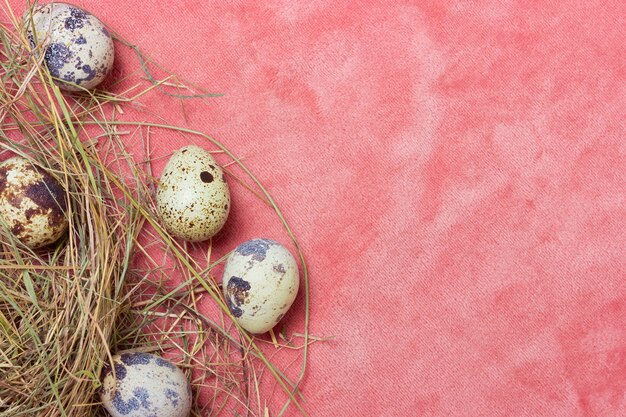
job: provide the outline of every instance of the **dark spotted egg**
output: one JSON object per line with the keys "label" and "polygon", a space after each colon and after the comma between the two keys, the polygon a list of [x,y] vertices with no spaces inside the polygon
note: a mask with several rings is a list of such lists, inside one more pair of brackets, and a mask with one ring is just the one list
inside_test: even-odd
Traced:
{"label": "dark spotted egg", "polygon": [[95,87],[102,82],[113,66],[114,54],[114,47],[112,37],[101,21],[94,16],[80,8],[69,4],[61,3],[51,3],[35,7],[32,14],[27,12],[25,19],[27,34],[33,48],[38,48],[43,45],[45,49],[44,58],[46,66],[60,88],[70,91],[78,91],[82,88],[90,89]]}
{"label": "dark spotted egg", "polygon": [[68,227],[66,192],[60,183],[48,173],[25,158],[19,157],[14,157],[3,162],[0,166],[0,221],[6,225],[13,235],[27,246],[34,249],[42,247],[57,241],[65,232]]}
{"label": "dark spotted egg", "polygon": [[208,151],[197,146],[190,145],[182,148],[173,153],[166,165],[161,176],[156,197],[157,209],[163,225],[172,235],[193,242],[197,242],[209,239],[221,230],[227,219],[230,207],[230,193],[221,168]]}
{"label": "dark spotted egg", "polygon": [[128,352],[113,356],[113,365],[104,367],[101,375],[102,385],[100,392],[100,397],[103,405],[112,417],[188,417],[191,408],[192,398],[191,386],[185,375],[179,368],[169,361],[156,355],[139,352]]}
{"label": "dark spotted egg", "polygon": [[299,275],[297,263],[289,250],[277,242],[269,239],[253,239],[240,244],[229,256],[225,266],[222,285],[225,298],[231,312],[241,326],[249,332],[258,334],[266,332],[273,328],[281,319],[291,306],[297,294],[299,285]]}

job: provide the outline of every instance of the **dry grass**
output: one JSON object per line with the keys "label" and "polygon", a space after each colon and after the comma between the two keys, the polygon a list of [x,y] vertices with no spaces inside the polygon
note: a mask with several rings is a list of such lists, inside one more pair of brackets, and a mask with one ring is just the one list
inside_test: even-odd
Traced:
{"label": "dry grass", "polygon": [[[247,415],[252,416],[281,415],[290,407],[305,415],[299,384],[305,374],[308,344],[320,340],[308,336],[308,283],[306,266],[295,237],[270,194],[247,167],[219,142],[199,132],[163,123],[123,121],[124,107],[157,88],[173,100],[209,95],[172,77],[157,80],[148,70],[150,62],[142,57],[137,47],[122,43],[138,52],[138,72],[127,76],[138,80],[132,89],[116,95],[102,91],[84,92],[70,96],[60,92],[20,31],[20,21],[6,2],[1,8],[5,15],[0,24],[0,160],[14,153],[26,157],[45,168],[65,186],[68,199],[69,232],[63,240],[41,252],[27,249],[0,224],[0,416],[95,416],[106,415],[98,404],[99,372],[112,353],[128,349],[152,351],[174,359],[191,377],[196,399],[192,415]],[[191,249],[171,238],[158,222],[154,201],[154,179],[150,170],[150,136],[154,130],[168,130],[204,138],[207,144],[229,156],[242,175],[237,181],[255,193],[270,209],[275,211],[296,247],[302,265],[306,308],[305,326],[300,333],[282,336],[272,344],[250,337],[233,322],[211,270],[224,259],[212,259],[210,243]],[[287,357],[301,364],[297,375],[291,379],[267,357],[287,352]],[[284,406],[271,412],[265,407],[273,395],[266,377],[270,375],[282,392]],[[127,143],[130,138],[142,144],[143,155],[130,155]],[[182,284],[172,287],[170,277],[179,277]]]}

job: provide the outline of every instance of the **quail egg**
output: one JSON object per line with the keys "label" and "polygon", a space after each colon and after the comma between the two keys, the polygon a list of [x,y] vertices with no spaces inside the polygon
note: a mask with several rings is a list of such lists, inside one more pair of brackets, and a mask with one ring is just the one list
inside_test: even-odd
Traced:
{"label": "quail egg", "polygon": [[191,242],[197,242],[209,239],[221,230],[227,219],[230,207],[230,193],[221,168],[209,152],[197,146],[191,145],[177,150],[171,157],[165,167],[161,177],[156,196],[157,208],[163,225],[172,235]]}
{"label": "quail egg", "polygon": [[0,164],[0,219],[11,231],[13,235],[30,248],[37,249],[57,241],[65,232],[68,228],[66,192],[60,183],[48,173],[25,158],[15,157],[7,160]]}
{"label": "quail egg", "polygon": [[281,319],[291,306],[297,294],[299,283],[299,273],[296,261],[287,248],[273,240],[260,238],[247,241],[239,245],[228,258],[225,266],[222,285],[225,298],[231,312],[241,326],[249,332],[258,334],[266,332],[273,328]]}
{"label": "quail egg", "polygon": [[102,22],[93,15],[78,7],[64,3],[51,3],[34,7],[32,14],[32,22],[30,12],[26,12],[25,21],[27,29],[27,35],[33,48],[45,45],[44,59],[48,70],[59,87],[68,91],[76,91],[93,88],[102,82],[113,66],[114,54],[114,44],[110,34]]}
{"label": "quail egg", "polygon": [[101,377],[102,383],[100,397],[103,405],[112,417],[188,417],[191,408],[192,398],[191,386],[185,375],[179,368],[169,361],[156,355],[139,352],[129,352],[114,356],[112,366],[104,366]]}

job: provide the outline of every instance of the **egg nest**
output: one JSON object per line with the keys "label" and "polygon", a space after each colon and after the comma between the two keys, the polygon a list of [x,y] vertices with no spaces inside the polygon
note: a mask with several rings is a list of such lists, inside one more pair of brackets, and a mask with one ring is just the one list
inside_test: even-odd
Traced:
{"label": "egg nest", "polygon": [[[272,363],[256,341],[236,324],[210,268],[217,264],[210,256],[210,248],[202,248],[207,258],[193,258],[159,223],[155,199],[155,181],[150,170],[148,153],[132,155],[125,142],[130,125],[137,136],[134,141],[145,140],[155,130],[184,133],[213,146],[229,156],[256,185],[262,200],[275,210],[294,244],[295,239],[269,194],[247,168],[222,145],[202,133],[155,123],[119,122],[132,98],[100,92],[72,94],[62,93],[26,39],[20,19],[14,18],[0,26],[0,162],[17,155],[25,158],[55,179],[66,190],[68,230],[59,241],[34,251],[23,244],[6,224],[0,224],[0,416],[107,416],[97,399],[101,387],[100,376],[115,353],[131,350],[154,353],[168,357],[183,370],[193,386],[194,399],[191,415],[264,415],[269,412],[265,404],[277,395],[274,388],[267,395],[262,392],[263,386],[281,387],[280,409],[290,404],[304,414],[297,385],[304,375],[308,338],[308,288],[305,267],[306,309],[305,327],[296,338],[280,333],[281,341],[263,345],[271,348],[274,356],[287,344],[296,357],[285,356],[292,363],[302,357],[300,371],[290,377]],[[133,91],[133,98],[155,89],[154,74],[135,75],[138,85],[144,82],[142,92]],[[212,302],[211,317],[203,316],[199,304],[205,300]],[[174,272],[184,283],[173,288],[166,283]],[[138,54],[140,67],[147,71],[148,63],[133,45],[125,43]],[[160,85],[156,85],[176,103],[181,97]],[[21,12],[3,10],[7,16],[21,16]],[[160,74],[165,80],[175,81],[170,74]]]}

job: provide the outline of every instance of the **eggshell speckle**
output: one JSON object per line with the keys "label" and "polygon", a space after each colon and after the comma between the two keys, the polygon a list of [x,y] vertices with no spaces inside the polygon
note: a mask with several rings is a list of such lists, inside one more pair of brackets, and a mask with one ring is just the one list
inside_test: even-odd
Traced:
{"label": "eggshell speckle", "polygon": [[0,164],[0,216],[14,235],[27,246],[36,249],[52,243],[59,239],[65,232],[68,226],[66,193],[61,184],[43,169],[34,165],[26,159],[21,157],[14,157]]}
{"label": "eggshell speckle", "polygon": [[158,211],[163,225],[174,236],[193,242],[197,242],[209,239],[221,230],[227,219],[230,207],[230,193],[221,168],[209,152],[199,147],[191,145],[180,149],[173,154],[166,165],[162,174],[156,197]]}
{"label": "eggshell speckle", "polygon": [[46,45],[44,56],[45,63],[51,75],[56,78],[60,88],[70,91],[78,91],[82,88],[89,89],[93,88],[102,82],[113,66],[114,54],[114,46],[110,33],[99,19],[82,9],[72,5],[63,3],[52,3],[36,7],[32,12],[32,23],[28,11],[25,18],[27,34],[33,48],[38,47],[35,42]]}
{"label": "eggshell speckle", "polygon": [[158,356],[140,352],[130,352],[113,356],[113,366],[105,366],[102,373],[102,385],[100,396],[103,405],[112,417],[187,417],[190,412],[192,401],[191,387],[184,373],[177,367],[169,361]]}
{"label": "eggshell speckle", "polygon": [[232,314],[243,328],[251,333],[261,334],[268,331],[278,323],[291,306],[297,294],[299,285],[299,274],[296,261],[288,249],[277,242],[269,239],[253,239],[240,244],[228,258],[225,266],[223,278],[223,290],[226,301]]}

